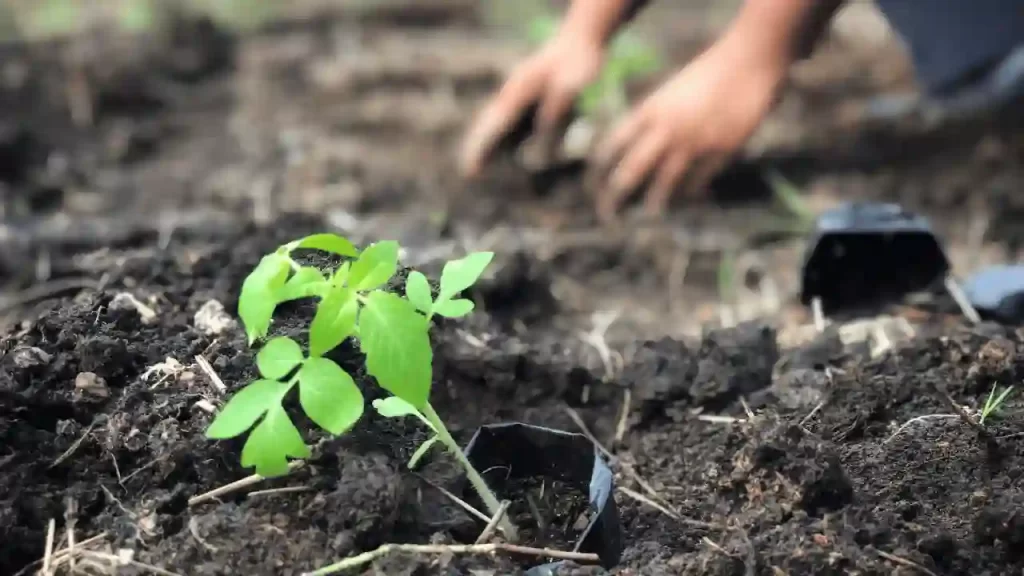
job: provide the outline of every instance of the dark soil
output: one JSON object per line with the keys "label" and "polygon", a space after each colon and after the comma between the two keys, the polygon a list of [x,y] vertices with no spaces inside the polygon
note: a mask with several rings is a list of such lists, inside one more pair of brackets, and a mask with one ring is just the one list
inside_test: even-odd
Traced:
{"label": "dark soil", "polygon": [[[50,521],[58,551],[74,533],[80,573],[112,573],[107,555],[129,551],[136,564],[124,573],[146,573],[145,564],[176,574],[299,574],[388,543],[471,544],[485,526],[438,490],[465,487],[455,461],[435,447],[415,472],[405,464],[428,432],[414,421],[384,420],[368,409],[352,434],[332,439],[296,419],[315,455],[293,474],[190,503],[192,499],[249,475],[239,464],[243,439],[212,443],[203,436],[214,408],[255,376],[254,357],[237,322],[214,324],[196,318],[218,308],[232,319],[241,281],[266,251],[305,233],[334,230],[356,239],[399,238],[409,263],[435,276],[443,259],[480,245],[498,252],[493,271],[471,294],[480,310],[469,319],[436,323],[433,404],[462,444],[483,424],[518,421],[591,435],[612,454],[624,546],[615,574],[874,574],[999,575],[1024,573],[1024,452],[1019,441],[1024,419],[1016,397],[980,427],[972,423],[993,386],[1019,385],[1024,375],[1024,333],[1003,326],[967,327],[956,317],[902,309],[917,333],[877,356],[831,329],[808,343],[791,335],[807,316],[795,303],[800,244],[764,240],[781,213],[758,193],[748,165],[719,182],[730,201],[675,211],[663,227],[623,233],[594,228],[577,167],[537,175],[507,163],[471,186],[456,182],[448,153],[469,114],[518,53],[483,30],[470,3],[436,1],[446,9],[295,20],[248,38],[232,38],[206,25],[184,22],[155,39],[103,36],[56,45],[6,47],[5,62],[24,64],[21,84],[0,87],[0,284],[0,574],[33,573],[41,568]],[[933,216],[954,260],[965,253],[972,263],[1011,258],[1022,228],[1011,219],[1023,177],[1019,137],[990,133],[889,166],[868,162],[872,157],[832,130],[832,146],[773,151],[757,162],[782,162],[815,197],[838,195],[897,199]],[[539,477],[505,483],[491,477],[529,545],[571,550],[587,518],[585,487]],[[740,282],[748,287],[773,278],[784,302],[731,327],[721,327],[716,277],[721,251],[748,250],[758,259]],[[515,574],[547,558],[395,554],[364,566],[363,574]],[[272,330],[303,341],[312,306],[304,302],[280,308]],[[844,100],[800,85],[790,97],[808,106],[793,122],[814,120]],[[356,349],[343,345],[333,357],[356,377],[368,402],[384,394],[364,375]],[[620,316],[608,333],[609,367],[582,337],[609,310]],[[982,247],[969,243],[961,221],[969,210],[992,216]],[[86,88],[94,107],[91,122],[72,119],[67,86]],[[604,574],[603,568],[569,563],[558,574]],[[81,41],[94,48],[82,62],[67,62]],[[687,252],[685,286],[674,284],[682,252]],[[697,46],[698,39],[673,37],[667,45]],[[227,394],[196,359],[206,358]],[[410,70],[410,53],[427,55]]]}

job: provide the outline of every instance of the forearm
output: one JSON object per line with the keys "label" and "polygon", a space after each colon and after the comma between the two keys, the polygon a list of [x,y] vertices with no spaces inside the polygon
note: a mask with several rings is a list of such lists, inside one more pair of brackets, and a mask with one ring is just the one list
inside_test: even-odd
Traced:
{"label": "forearm", "polygon": [[827,29],[830,21],[840,7],[844,4],[844,0],[746,0],[738,15],[731,25],[726,34],[740,37],[745,42],[753,43],[786,62],[793,62],[809,55],[818,41]]}
{"label": "forearm", "polygon": [[606,43],[622,25],[632,18],[639,10],[647,4],[649,0],[572,0],[563,21],[562,30],[574,34],[581,34],[602,44]]}

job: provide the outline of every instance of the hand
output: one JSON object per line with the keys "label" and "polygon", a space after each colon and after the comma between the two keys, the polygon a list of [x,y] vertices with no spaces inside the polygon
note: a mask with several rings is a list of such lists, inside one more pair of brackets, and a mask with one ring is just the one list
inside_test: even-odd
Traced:
{"label": "hand", "polygon": [[472,177],[478,175],[483,165],[499,143],[531,108],[537,107],[534,128],[542,145],[550,149],[560,142],[567,124],[566,120],[579,93],[599,76],[605,53],[602,41],[578,32],[562,31],[538,52],[516,68],[495,97],[490,101],[471,126],[464,141],[460,156],[460,168],[465,176]]}
{"label": "hand", "polygon": [[611,221],[622,204],[646,182],[650,181],[645,200],[645,208],[649,215],[661,215],[675,191],[685,179],[684,194],[691,197],[704,194],[710,181],[732,158],[751,136],[772,107],[787,72],[788,63],[768,52],[759,51],[742,36],[723,38],[650,95],[632,112],[614,128],[606,140],[598,147],[591,179],[597,191],[597,213],[602,221]]}

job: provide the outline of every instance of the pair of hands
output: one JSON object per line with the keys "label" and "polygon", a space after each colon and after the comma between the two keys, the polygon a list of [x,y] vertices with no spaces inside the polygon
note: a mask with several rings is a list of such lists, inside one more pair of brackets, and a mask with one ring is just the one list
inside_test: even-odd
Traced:
{"label": "pair of hands", "polygon": [[[613,220],[620,207],[646,184],[645,209],[650,216],[662,213],[677,190],[690,197],[702,196],[711,180],[749,139],[770,110],[789,66],[736,35],[722,38],[657,89],[620,121],[597,147],[590,166],[598,217],[605,222]],[[606,57],[603,43],[580,34],[560,33],[538,52],[517,67],[468,130],[459,159],[463,174],[471,178],[478,175],[498,144],[530,108],[536,110],[533,127],[540,142],[550,148],[563,137],[569,115],[579,93],[598,77]]]}

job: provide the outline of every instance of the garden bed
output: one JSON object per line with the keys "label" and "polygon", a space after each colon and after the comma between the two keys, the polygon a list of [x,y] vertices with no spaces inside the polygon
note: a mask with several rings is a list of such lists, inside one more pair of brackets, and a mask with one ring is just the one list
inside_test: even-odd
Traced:
{"label": "garden bed", "polygon": [[[251,39],[227,41],[199,26],[210,56],[148,66],[164,49],[101,48],[130,57],[85,66],[97,107],[91,124],[71,121],[63,95],[71,74],[56,56],[69,47],[13,48],[11,61],[36,62],[11,107],[46,102],[51,114],[0,116],[0,159],[15,158],[20,171],[0,162],[5,208],[0,350],[0,574],[34,573],[47,565],[66,575],[72,559],[80,572],[158,574],[303,574],[390,543],[435,547],[381,554],[353,574],[510,574],[557,559],[503,547],[498,533],[480,553],[443,547],[475,544],[486,524],[445,494],[464,495],[460,468],[439,446],[413,472],[405,464],[429,432],[415,420],[382,419],[368,406],[382,393],[361,370],[358,351],[343,347],[332,356],[353,373],[369,404],[354,431],[337,439],[297,422],[314,455],[286,477],[235,484],[252,473],[239,465],[242,439],[214,442],[204,436],[215,411],[255,375],[254,354],[235,315],[240,283],[265,253],[306,233],[341,232],[361,244],[380,238],[401,240],[406,262],[436,277],[440,261],[476,248],[497,252],[491,271],[471,293],[479,310],[467,319],[440,321],[432,330],[435,357],[432,403],[463,446],[483,424],[521,422],[590,436],[613,473],[622,547],[616,574],[1007,574],[1024,570],[1024,450],[1018,440],[1024,421],[1015,398],[979,426],[977,412],[994,386],[1019,385],[1024,374],[1024,339],[1014,328],[969,327],[957,317],[902,311],[914,329],[878,355],[830,330],[809,340],[791,336],[808,318],[791,300],[799,270],[800,240],[760,247],[758,275],[774,275],[783,301],[755,320],[723,326],[717,252],[746,248],[753,239],[735,234],[744,221],[775,221],[780,213],[762,198],[725,208],[693,207],[675,214],[665,234],[623,238],[597,230],[581,209],[578,174],[536,177],[506,165],[470,188],[458,188],[440,144],[451,145],[467,115],[517,53],[478,29],[474,18],[400,22],[379,17],[335,26],[392,32],[376,45],[376,68],[341,59],[329,33],[293,22]],[[833,167],[803,175],[807,183],[859,196],[888,197],[931,210],[955,257],[962,252],[1010,257],[1021,227],[996,217],[980,252],[956,219],[968,205],[1010,214],[1023,176],[1011,143],[982,145],[961,167],[944,166],[940,155],[916,165],[879,168],[864,176]],[[569,553],[587,523],[586,488],[535,478],[502,487],[525,546]],[[399,65],[417,45],[399,39],[428,30],[433,45],[472,46],[481,57],[463,66],[435,58],[430,78],[450,81],[454,93],[436,92]],[[272,330],[301,340],[312,309],[297,303],[280,308]],[[581,556],[558,567],[557,574],[602,574]],[[691,254],[684,288],[672,283],[682,244]],[[979,172],[988,175],[974,196],[959,192]],[[192,75],[180,72],[185,61],[211,63]]]}

